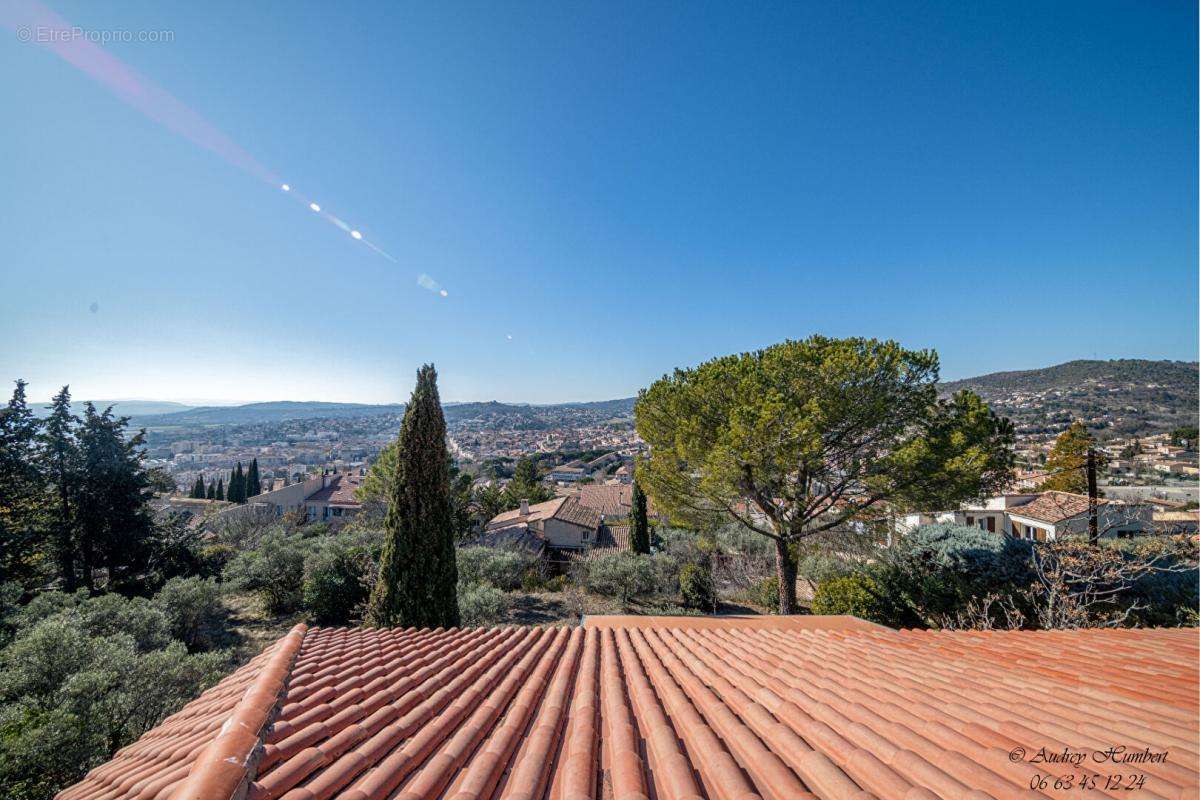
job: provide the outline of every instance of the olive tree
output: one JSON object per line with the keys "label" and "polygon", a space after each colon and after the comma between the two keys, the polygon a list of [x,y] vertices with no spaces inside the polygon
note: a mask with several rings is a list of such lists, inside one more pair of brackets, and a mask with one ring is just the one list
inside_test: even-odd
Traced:
{"label": "olive tree", "polygon": [[636,428],[651,450],[637,467],[637,477],[659,509],[684,526],[719,524],[733,520],[774,541],[780,590],[779,613],[794,613],[796,568],[793,546],[805,538],[881,516],[882,508],[949,508],[1000,489],[1012,477],[1012,424],[994,414],[977,395],[965,391],[942,401],[937,396],[938,360],[935,352],[906,350],[895,342],[861,338],[837,339],[815,336],[802,341],[788,341],[762,350],[718,358],[689,369],[679,369],[640,392],[635,408]]}

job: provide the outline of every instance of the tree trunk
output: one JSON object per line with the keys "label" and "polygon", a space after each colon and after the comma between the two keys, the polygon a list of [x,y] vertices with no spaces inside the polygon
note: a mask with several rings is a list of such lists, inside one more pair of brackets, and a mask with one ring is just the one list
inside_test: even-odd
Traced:
{"label": "tree trunk", "polygon": [[779,585],[779,615],[788,615],[797,613],[796,588],[797,565],[788,547],[787,542],[782,539],[776,539],[776,551],[777,573]]}

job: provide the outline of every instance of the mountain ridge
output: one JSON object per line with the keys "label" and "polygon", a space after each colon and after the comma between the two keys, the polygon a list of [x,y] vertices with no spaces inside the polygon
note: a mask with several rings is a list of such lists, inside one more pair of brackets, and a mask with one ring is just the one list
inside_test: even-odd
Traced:
{"label": "mountain ridge", "polygon": [[[1058,418],[1081,417],[1098,410],[1118,412],[1141,419],[1132,427],[1160,429],[1161,424],[1174,423],[1195,414],[1198,362],[1138,359],[1076,360],[1037,369],[1001,371],[938,384],[939,391],[944,394],[966,388],[978,392],[1001,412],[1030,427],[1058,425]],[[301,419],[362,417],[404,413],[404,403],[384,404],[341,403],[317,401],[272,401],[230,406],[201,406],[169,413],[131,415],[136,427],[157,427],[261,423]],[[529,425],[536,416],[543,425],[546,415],[575,412],[620,417],[631,415],[636,397],[545,404],[487,401],[454,402],[443,405],[448,422],[482,418],[497,422],[509,421]],[[1030,393],[1048,393],[1048,409],[1024,407],[1015,399]],[[1142,413],[1127,408],[1140,404],[1157,409]]]}

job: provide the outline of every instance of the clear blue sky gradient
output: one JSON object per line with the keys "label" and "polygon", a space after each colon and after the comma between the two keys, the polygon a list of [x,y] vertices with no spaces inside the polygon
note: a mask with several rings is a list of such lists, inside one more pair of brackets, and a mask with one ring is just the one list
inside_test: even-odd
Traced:
{"label": "clear blue sky gradient", "polygon": [[[1197,24],[1195,3],[500,3],[96,2],[47,0],[57,13],[85,29],[173,30],[172,43],[117,43],[107,48],[195,109],[261,161],[399,258],[393,265],[250,176],[132,110],[69,64],[6,31],[1,43],[0,206],[0,378],[26,377],[40,400],[68,381],[79,398],[405,400],[420,362],[437,362],[444,398],[547,402],[627,396],[672,368],[813,333],[874,336],[939,350],[946,378],[1095,357],[1197,358]],[[416,285],[420,273],[432,275],[450,294],[444,299]]]}

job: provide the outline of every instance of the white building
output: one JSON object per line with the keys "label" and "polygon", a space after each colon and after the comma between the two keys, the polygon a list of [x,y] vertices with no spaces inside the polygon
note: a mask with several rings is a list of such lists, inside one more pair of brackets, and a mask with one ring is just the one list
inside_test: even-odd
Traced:
{"label": "white building", "polygon": [[[990,498],[981,504],[965,507],[957,511],[912,513],[898,517],[895,526],[897,533],[903,534],[921,525],[943,523],[973,526],[995,533],[1034,541],[1051,541],[1064,536],[1086,536],[1088,532],[1088,497],[1079,494],[1054,491],[1042,493],[1006,495]],[[1098,502],[1097,529],[1101,537],[1118,538],[1156,533],[1153,506],[1147,503],[1129,503],[1101,498]]]}

